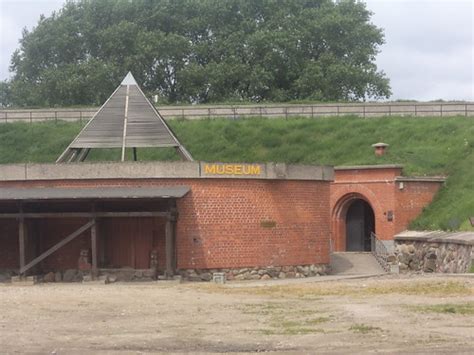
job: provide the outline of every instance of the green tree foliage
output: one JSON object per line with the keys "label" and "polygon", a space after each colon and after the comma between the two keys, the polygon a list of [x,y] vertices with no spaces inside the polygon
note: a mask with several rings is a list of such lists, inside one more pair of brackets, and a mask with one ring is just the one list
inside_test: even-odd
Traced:
{"label": "green tree foliage", "polygon": [[164,102],[218,102],[226,100],[265,101],[281,101],[304,99],[325,101],[365,99],[371,97],[388,97],[390,93],[389,83],[383,72],[378,71],[374,62],[379,47],[383,42],[382,31],[370,23],[370,14],[363,3],[353,0],[333,2],[328,0],[83,0],[68,2],[49,18],[42,17],[32,32],[24,31],[19,48],[12,56],[11,69],[14,75],[9,87],[11,101],[16,105],[24,106],[98,104],[104,101],[128,70],[132,71],[139,82],[149,94],[158,94]]}

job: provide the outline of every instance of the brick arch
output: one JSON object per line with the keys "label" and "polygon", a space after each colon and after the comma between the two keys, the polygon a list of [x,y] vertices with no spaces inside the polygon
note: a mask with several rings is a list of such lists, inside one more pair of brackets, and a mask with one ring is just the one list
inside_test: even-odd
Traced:
{"label": "brick arch", "polygon": [[384,211],[380,202],[374,193],[366,187],[362,185],[358,185],[354,186],[346,186],[338,190],[337,192],[332,194],[331,201],[336,201],[331,207],[331,235],[332,251],[346,251],[346,215],[349,207],[353,201],[359,199],[363,200],[369,204],[374,212],[375,220],[375,230],[377,234],[377,227],[382,221]]}

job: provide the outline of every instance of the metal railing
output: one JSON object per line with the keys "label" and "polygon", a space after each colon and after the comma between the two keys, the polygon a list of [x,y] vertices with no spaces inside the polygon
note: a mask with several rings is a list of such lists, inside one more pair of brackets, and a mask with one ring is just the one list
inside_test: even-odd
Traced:
{"label": "metal railing", "polygon": [[[434,116],[438,117],[459,116],[474,116],[474,102],[453,102],[449,103],[362,103],[340,104],[284,105],[238,105],[206,106],[159,106],[159,112],[165,119],[208,119],[221,117],[231,119],[236,119],[248,117],[261,117],[272,118],[279,117],[288,119],[294,117],[304,117],[315,118],[327,116],[338,116],[353,115],[366,118],[386,116],[385,117],[397,116],[418,117]],[[0,123],[20,121],[22,122],[53,121],[61,120],[66,121],[87,121],[96,113],[97,108],[70,109],[28,109],[22,110],[6,109],[0,110]]]}
{"label": "metal railing", "polygon": [[389,256],[391,255],[387,249],[384,243],[379,239],[375,233],[371,232],[371,251],[374,256],[383,269],[387,272],[391,271],[390,270],[390,265],[388,261]]}

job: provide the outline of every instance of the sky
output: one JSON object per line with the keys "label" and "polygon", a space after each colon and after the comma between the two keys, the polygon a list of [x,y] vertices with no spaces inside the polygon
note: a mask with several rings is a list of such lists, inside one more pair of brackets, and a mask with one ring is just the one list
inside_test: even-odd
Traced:
{"label": "sky", "polygon": [[[386,44],[381,46],[376,61],[379,70],[383,70],[390,80],[393,94],[391,100],[406,99],[424,101],[441,99],[448,100],[463,100],[474,101],[474,0],[365,0],[368,9],[373,12],[372,22],[384,30]],[[23,28],[33,29],[42,13],[47,17],[54,11],[60,9],[65,0],[0,0],[0,80],[8,79],[11,75],[9,71],[10,58],[14,50],[19,47],[19,41]]]}

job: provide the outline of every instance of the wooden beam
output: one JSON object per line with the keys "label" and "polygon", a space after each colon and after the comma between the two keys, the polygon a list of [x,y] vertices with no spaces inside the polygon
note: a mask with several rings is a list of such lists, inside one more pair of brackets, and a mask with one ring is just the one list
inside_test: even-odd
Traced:
{"label": "wooden beam", "polygon": [[92,218],[96,217],[105,218],[112,218],[135,217],[163,217],[167,218],[171,214],[168,212],[150,212],[145,211],[141,212],[75,212],[61,212],[25,213],[0,213],[0,218],[10,218],[14,219],[23,217],[26,218]]}
{"label": "wooden beam", "polygon": [[133,147],[133,155],[134,161],[137,161],[137,148],[135,147]]}
{"label": "wooden beam", "polygon": [[95,224],[94,219],[81,227],[72,233],[56,244],[39,256],[34,259],[26,265],[20,268],[20,274],[24,274],[27,270],[34,266],[59,249],[74,239]]}
{"label": "wooden beam", "polygon": [[170,219],[169,218],[166,222],[165,231],[165,244],[166,266],[166,277],[171,277],[174,275],[173,258],[173,240],[172,223]]}
{"label": "wooden beam", "polygon": [[121,162],[125,161],[126,140],[127,136],[128,113],[129,99],[129,95],[130,87],[131,86],[127,85],[126,92],[125,105],[124,120],[124,124],[122,140],[122,145]]}
{"label": "wooden beam", "polygon": [[19,221],[19,255],[20,269],[25,267],[26,261],[26,246],[25,241],[26,243],[26,232],[25,221],[23,217],[21,217]]}
{"label": "wooden beam", "polygon": [[91,241],[92,261],[92,277],[95,278],[98,276],[98,272],[97,253],[97,226],[95,218],[93,221],[94,222],[92,226],[91,227]]}

